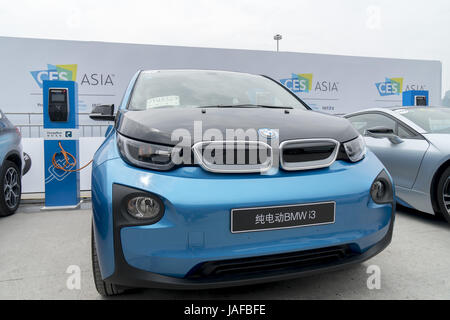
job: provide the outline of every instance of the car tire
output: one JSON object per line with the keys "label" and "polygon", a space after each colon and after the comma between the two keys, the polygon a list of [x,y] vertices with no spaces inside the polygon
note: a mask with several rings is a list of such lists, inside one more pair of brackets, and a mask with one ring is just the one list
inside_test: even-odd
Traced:
{"label": "car tire", "polygon": [[0,190],[2,191],[0,195],[0,216],[2,217],[7,216],[12,214],[16,211],[20,204],[21,196],[21,176],[20,171],[17,165],[13,162],[5,160],[3,165],[0,171]]}
{"label": "car tire", "polygon": [[99,294],[105,297],[113,296],[117,295],[122,294],[125,290],[113,284],[108,283],[103,280],[101,275],[96,248],[95,239],[93,229],[93,224],[92,222],[91,233],[91,247],[92,267],[95,286]]}
{"label": "car tire", "polygon": [[438,186],[437,189],[437,198],[441,215],[450,223],[450,167],[444,171],[439,180]]}

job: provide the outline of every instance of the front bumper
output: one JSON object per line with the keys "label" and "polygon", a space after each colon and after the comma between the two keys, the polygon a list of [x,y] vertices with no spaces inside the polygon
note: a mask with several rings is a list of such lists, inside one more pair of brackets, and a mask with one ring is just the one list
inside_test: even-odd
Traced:
{"label": "front bumper", "polygon": [[387,233],[380,241],[361,254],[352,256],[352,257],[335,263],[323,264],[319,266],[300,268],[296,271],[277,272],[276,274],[268,272],[262,272],[251,276],[237,277],[228,277],[209,279],[194,279],[170,277],[155,273],[150,272],[135,268],[128,264],[119,250],[117,252],[116,265],[116,269],[113,275],[104,280],[108,282],[125,287],[172,289],[187,289],[191,290],[229,287],[249,285],[293,279],[321,273],[339,270],[355,264],[361,263],[376,255],[385,249],[391,243],[394,223],[392,219]]}
{"label": "front bumper", "polygon": [[[394,219],[394,204],[377,205],[371,199],[369,193],[370,186],[383,167],[373,154],[369,153],[363,161],[353,164],[337,161],[329,168],[304,172],[280,172],[274,176],[210,174],[197,167],[187,167],[164,173],[157,173],[128,166],[119,158],[109,160],[93,169],[93,194],[94,228],[101,272],[105,281],[123,286],[171,288],[201,288],[234,286],[287,279],[332,270],[366,260],[383,250],[391,242]],[[327,201],[336,201],[336,222],[330,225],[234,234],[230,232],[230,209],[237,208]],[[205,262],[259,257],[331,247],[349,245],[353,254],[332,262],[301,268],[270,272],[261,272],[246,276],[203,278],[192,279],[188,276],[192,271]],[[154,225],[116,227],[112,214],[121,198],[121,194],[114,194],[114,185],[128,186],[156,194],[163,200],[166,210],[164,217]]]}

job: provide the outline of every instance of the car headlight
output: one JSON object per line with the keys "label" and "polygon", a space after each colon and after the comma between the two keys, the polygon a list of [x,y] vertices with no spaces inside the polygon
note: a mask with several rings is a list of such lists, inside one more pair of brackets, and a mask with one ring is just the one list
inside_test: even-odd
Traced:
{"label": "car headlight", "polygon": [[130,164],[141,167],[158,170],[169,170],[173,168],[175,164],[171,161],[173,148],[171,147],[147,143],[127,138],[118,133],[117,138],[118,148],[123,159]]}
{"label": "car headlight", "polygon": [[361,160],[365,157],[366,151],[366,145],[364,139],[360,134],[357,138],[343,144],[347,155],[351,162],[357,162]]}

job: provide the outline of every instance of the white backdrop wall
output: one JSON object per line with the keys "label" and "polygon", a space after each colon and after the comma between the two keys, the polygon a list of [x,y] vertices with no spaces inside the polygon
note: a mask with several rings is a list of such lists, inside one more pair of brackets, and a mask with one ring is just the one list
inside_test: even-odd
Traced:
{"label": "white backdrop wall", "polygon": [[[165,46],[55,40],[32,39],[0,37],[0,108],[6,113],[42,113],[42,92],[39,83],[46,78],[73,80],[78,81],[79,89],[80,112],[89,113],[93,105],[113,103],[117,106],[130,79],[138,69],[217,69],[265,74],[290,87],[315,110],[325,112],[342,114],[368,107],[401,105],[401,91],[416,89],[429,90],[430,104],[441,104],[441,61],[408,60],[297,53]],[[32,170],[24,179],[24,192],[43,192],[43,168],[37,159],[42,152],[42,145],[33,140],[24,139],[24,151],[31,155],[33,163]],[[98,139],[87,138],[80,142],[81,157],[89,160],[98,144]],[[82,189],[90,186],[90,172],[87,170],[82,173],[81,180]],[[27,116],[10,115],[12,122],[25,122]],[[30,117],[39,123],[40,115]],[[85,115],[81,123],[90,121]]]}
{"label": "white backdrop wall", "polygon": [[376,83],[386,82],[386,78],[402,78],[402,89],[421,89],[430,90],[431,104],[441,104],[441,62],[435,61],[387,59],[299,53],[202,48],[90,42],[12,38],[0,37],[0,68],[2,75],[0,79],[1,100],[0,105],[4,112],[42,112],[42,92],[31,72],[42,71],[39,75],[41,79],[49,69],[49,65],[76,65],[76,80],[79,86],[80,112],[89,112],[93,104],[106,103],[119,104],[125,88],[133,74],[140,69],[181,69],[186,68],[219,69],[265,74],[277,80],[292,78],[292,74],[306,74],[312,77],[311,91],[297,93],[300,97],[317,109],[334,113],[345,113],[368,107],[401,104],[401,95],[380,96]]}

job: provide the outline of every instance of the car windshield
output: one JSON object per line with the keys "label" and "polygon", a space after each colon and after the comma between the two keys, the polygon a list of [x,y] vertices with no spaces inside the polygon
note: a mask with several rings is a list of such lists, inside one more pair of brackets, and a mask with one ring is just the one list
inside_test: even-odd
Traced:
{"label": "car windshield", "polygon": [[442,108],[424,107],[426,108],[422,108],[400,109],[395,111],[413,122],[417,125],[423,129],[428,133],[450,133],[450,108]]}
{"label": "car windshield", "polygon": [[132,110],[144,110],[157,108],[178,107],[186,108],[199,107],[239,107],[299,108],[306,110],[307,108],[288,91],[279,84],[262,76],[241,73],[217,71],[186,71],[145,71],[141,73],[136,83],[128,108]]}

